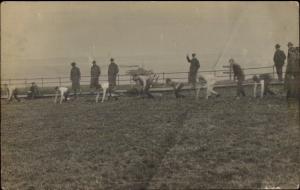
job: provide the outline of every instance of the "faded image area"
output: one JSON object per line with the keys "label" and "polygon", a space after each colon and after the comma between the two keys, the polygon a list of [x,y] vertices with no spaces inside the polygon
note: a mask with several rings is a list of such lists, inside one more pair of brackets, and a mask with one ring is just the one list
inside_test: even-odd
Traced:
{"label": "faded image area", "polygon": [[1,189],[221,189],[294,189],[299,188],[299,122],[300,73],[299,54],[299,3],[294,1],[264,2],[89,2],[1,2]]}

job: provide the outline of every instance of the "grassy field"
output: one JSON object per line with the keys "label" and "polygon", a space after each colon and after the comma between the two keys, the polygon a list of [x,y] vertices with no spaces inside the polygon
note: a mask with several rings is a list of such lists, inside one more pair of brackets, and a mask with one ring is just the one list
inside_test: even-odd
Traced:
{"label": "grassy field", "polygon": [[249,188],[256,189],[268,186],[278,186],[282,188],[296,188],[299,183],[300,172],[299,155],[299,112],[298,103],[294,102],[287,103],[282,95],[261,100],[248,97],[238,100],[234,100],[235,89],[216,89],[223,95],[219,98],[203,99],[196,101],[190,96],[183,99],[175,99],[173,95],[167,94],[153,100],[131,97],[122,97],[118,100],[95,104],[94,97],[81,97],[76,100],[72,100],[61,105],[52,103],[53,99],[25,100],[19,103],[15,102],[9,104],[3,101],[1,107],[1,183],[3,189],[170,189]]}

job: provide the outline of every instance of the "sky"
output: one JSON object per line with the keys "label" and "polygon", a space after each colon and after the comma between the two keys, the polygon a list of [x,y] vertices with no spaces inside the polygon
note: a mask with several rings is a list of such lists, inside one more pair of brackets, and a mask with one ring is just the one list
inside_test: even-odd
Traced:
{"label": "sky", "polygon": [[1,4],[1,77],[69,75],[70,61],[76,61],[84,73],[88,74],[90,67],[89,57],[93,57],[101,67],[106,68],[110,57],[114,57],[119,65],[131,65],[138,64],[157,71],[180,71],[189,69],[185,56],[195,52],[203,69],[218,69],[227,63],[229,58],[234,57],[243,67],[267,65],[273,64],[272,59],[274,51],[274,46],[277,42],[282,45],[282,49],[286,51],[286,44],[290,41],[297,45],[299,44],[299,6],[297,2],[153,2],[5,2]]}

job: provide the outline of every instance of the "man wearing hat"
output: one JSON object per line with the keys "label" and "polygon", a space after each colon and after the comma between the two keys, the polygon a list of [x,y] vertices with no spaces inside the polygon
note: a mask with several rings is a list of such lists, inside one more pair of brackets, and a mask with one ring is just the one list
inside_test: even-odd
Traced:
{"label": "man wearing hat", "polygon": [[80,81],[81,75],[80,70],[77,66],[76,68],[76,64],[77,63],[73,62],[71,63],[72,67],[70,74],[70,79],[72,83],[72,88],[74,92],[75,98],[77,98],[77,91],[80,90]]}
{"label": "man wearing hat", "polygon": [[117,64],[115,63],[113,58],[111,58],[110,61],[111,62],[108,69],[108,74],[109,90],[108,88],[109,97],[111,97],[111,94],[116,85],[116,80],[118,72],[119,74],[119,69]]}
{"label": "man wearing hat", "polygon": [[273,57],[274,65],[276,68],[277,73],[278,77],[278,80],[281,81],[282,81],[282,68],[285,62],[286,56],[284,52],[280,49],[280,45],[278,44],[276,44],[275,47],[276,50]]}
{"label": "man wearing hat", "polygon": [[188,83],[191,84],[192,84],[192,86],[195,90],[196,84],[197,74],[199,67],[200,69],[200,64],[197,58],[196,59],[196,54],[194,53],[192,54],[192,58],[191,60],[187,54],[187,60],[190,64],[190,68],[188,78]]}
{"label": "man wearing hat", "polygon": [[95,89],[99,88],[99,79],[101,72],[100,67],[97,65],[95,59],[92,63],[91,72],[91,77],[90,88],[97,88]]}

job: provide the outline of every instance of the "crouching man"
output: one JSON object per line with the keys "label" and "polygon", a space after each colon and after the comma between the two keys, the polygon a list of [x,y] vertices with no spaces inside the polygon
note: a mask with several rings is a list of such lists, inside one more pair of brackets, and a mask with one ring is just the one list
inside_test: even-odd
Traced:
{"label": "crouching man", "polygon": [[185,97],[184,95],[180,94],[180,92],[182,89],[184,85],[183,83],[179,82],[172,81],[170,78],[167,78],[166,81],[166,85],[172,87],[174,91],[175,97],[177,98],[181,98]]}
{"label": "crouching man", "polygon": [[56,93],[54,103],[57,103],[57,98],[60,94],[60,104],[62,104],[63,100],[66,101],[68,100],[69,92],[68,88],[66,87],[59,87],[57,86],[54,88]]}
{"label": "crouching man", "polygon": [[212,75],[208,74],[206,75],[199,75],[198,79],[199,81],[200,86],[197,87],[196,99],[198,100],[199,94],[201,88],[206,88],[206,99],[208,99],[211,94],[213,94],[217,96],[215,97],[219,97],[219,95],[215,90],[214,92],[214,88],[216,83],[215,77]]}
{"label": "crouching man", "polygon": [[256,75],[254,75],[252,79],[253,79],[254,83],[254,90],[253,88],[254,97],[258,96],[257,95],[257,86],[260,85],[261,89],[260,94],[260,98],[262,98],[268,94],[273,95],[275,95],[275,93],[269,89],[269,85],[272,79],[270,75],[268,74],[262,74],[258,76]]}
{"label": "crouching man", "polygon": [[32,86],[31,86],[29,91],[27,93],[27,97],[30,99],[34,99],[39,97],[40,96],[40,92],[38,87],[36,83],[34,82],[32,82]]}
{"label": "crouching man", "polygon": [[21,101],[18,96],[18,90],[15,86],[11,86],[7,84],[4,84],[4,90],[6,91],[7,97],[8,102],[11,102],[13,99],[14,98],[19,102]]}
{"label": "crouching man", "polygon": [[144,95],[146,94],[148,97],[149,98],[154,98],[154,96],[150,93],[150,89],[153,85],[158,80],[159,76],[158,77],[155,73],[154,75],[144,76],[146,75],[133,75],[133,79],[137,84],[142,86],[142,89],[140,93]]}

